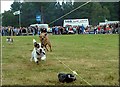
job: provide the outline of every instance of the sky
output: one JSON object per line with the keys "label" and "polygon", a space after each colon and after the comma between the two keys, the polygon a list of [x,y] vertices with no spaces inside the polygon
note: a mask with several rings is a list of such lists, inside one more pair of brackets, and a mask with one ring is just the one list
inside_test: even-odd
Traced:
{"label": "sky", "polygon": [[9,0],[5,1],[6,0],[2,1],[1,2],[1,13],[5,13],[3,12],[6,11],[10,10],[11,6],[11,4],[12,4],[14,0],[10,1]]}

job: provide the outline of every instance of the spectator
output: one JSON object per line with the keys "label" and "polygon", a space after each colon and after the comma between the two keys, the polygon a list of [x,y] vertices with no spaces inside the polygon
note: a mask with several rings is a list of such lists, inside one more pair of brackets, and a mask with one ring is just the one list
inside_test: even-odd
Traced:
{"label": "spectator", "polygon": [[97,27],[98,31],[98,34],[101,34],[101,27],[99,26]]}
{"label": "spectator", "polygon": [[53,25],[52,29],[52,33],[54,36],[55,32],[55,27]]}
{"label": "spectator", "polygon": [[81,28],[82,30],[82,34],[84,34],[84,32],[85,28],[83,24],[82,24]]}
{"label": "spectator", "polygon": [[103,32],[104,35],[106,32],[106,25],[104,25],[103,28],[104,31]]}
{"label": "spectator", "polygon": [[2,34],[1,32],[2,36],[5,36],[5,30],[3,26],[2,30]]}
{"label": "spectator", "polygon": [[[40,30],[38,26],[32,27],[31,26],[27,28],[23,28],[25,27],[21,28],[20,26],[20,28],[8,26],[6,27],[7,26],[3,27],[1,25],[1,29],[2,29],[0,33],[1,33],[2,36],[12,36],[10,35],[18,36],[24,34],[22,33],[27,33],[27,35],[34,35],[38,34],[38,36],[41,32],[41,28]],[[52,29],[52,33],[53,35],[56,34],[68,34],[68,31],[69,29],[75,32],[75,33],[82,34],[80,33],[84,34],[85,32],[90,34],[91,28],[90,26],[85,28],[82,24],[82,26],[78,26],[70,27],[70,25],[65,27],[60,26],[56,26],[54,27],[53,25]],[[99,34],[101,33],[106,34],[104,33],[115,34],[119,34],[120,32],[120,22],[118,23],[113,23],[108,25],[104,24],[106,25],[96,26],[98,27],[94,26],[94,34],[100,33]],[[44,30],[45,29],[42,29],[46,32],[47,32],[47,29]]]}
{"label": "spectator", "polygon": [[60,26],[60,34],[63,34],[63,27]]}
{"label": "spectator", "polygon": [[55,34],[58,34],[58,28],[59,27],[55,26]]}
{"label": "spectator", "polygon": [[94,34],[97,34],[97,28],[98,27],[94,26]]}
{"label": "spectator", "polygon": [[78,27],[74,26],[73,29],[74,33],[76,33],[76,28]]}

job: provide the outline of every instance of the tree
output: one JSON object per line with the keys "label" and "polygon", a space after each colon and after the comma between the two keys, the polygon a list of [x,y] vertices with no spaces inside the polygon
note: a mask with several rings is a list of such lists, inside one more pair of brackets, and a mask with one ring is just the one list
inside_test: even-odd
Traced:
{"label": "tree", "polygon": [[108,19],[109,21],[110,17],[110,14],[109,9],[105,6],[103,6],[103,13],[102,11],[103,17],[104,19]]}
{"label": "tree", "polygon": [[45,21],[45,16],[44,18],[45,13],[45,9],[47,9],[49,7],[50,3],[51,2],[38,2],[40,3],[37,2],[32,3],[34,4],[34,7],[35,5],[40,12],[41,18],[41,23],[44,23]]}
{"label": "tree", "polygon": [[24,2],[26,3],[22,3],[21,14],[22,27],[23,26],[29,26],[30,24],[37,23],[36,20],[36,14],[39,12],[37,8],[34,4],[35,3],[29,2]]}
{"label": "tree", "polygon": [[104,9],[102,9],[102,7],[100,3],[98,2],[93,2],[92,4],[90,16],[91,16],[91,20],[90,21],[92,25],[96,25],[101,21],[103,21],[104,17],[103,19],[103,14],[102,14]]}
{"label": "tree", "polygon": [[11,11],[14,12],[20,10],[21,3],[19,2],[13,2],[13,4],[11,6]]}
{"label": "tree", "polygon": [[107,8],[109,11],[110,15],[109,16],[109,20],[114,21],[119,20],[119,9],[120,3],[119,5],[120,2],[101,2],[102,7]]}
{"label": "tree", "polygon": [[8,10],[10,11],[6,11],[1,15],[3,15],[2,20],[2,25],[5,26],[14,26],[18,27],[19,24],[18,19],[17,17],[19,16],[14,16],[12,12],[13,11]]}
{"label": "tree", "polygon": [[[86,2],[74,2],[74,4],[71,4],[71,2],[64,3],[63,2],[61,6],[59,3],[57,5],[56,2],[25,2],[21,3],[19,2],[15,2],[11,5],[11,9],[10,11],[6,11],[3,15],[3,24],[7,26],[10,24],[10,25],[17,26],[19,25],[18,20],[18,15],[14,16],[13,13],[14,12],[20,10],[21,12],[21,16],[22,26],[30,26],[28,25],[35,23],[39,23],[36,20],[36,15],[41,15],[42,21],[41,19],[41,23],[46,23],[48,24],[54,21],[50,26],[59,25],[63,26],[62,25],[64,19],[80,19],[85,18],[89,19],[91,25],[97,25],[99,22],[104,21],[106,20],[104,19],[113,20],[111,21],[119,20],[119,3],[115,2],[112,3],[108,2],[107,3],[103,2],[91,2],[82,7],[62,18],[56,21],[55,21],[56,19],[57,19],[66,14],[72,10],[85,3]],[[11,23],[10,21],[11,19]]]}

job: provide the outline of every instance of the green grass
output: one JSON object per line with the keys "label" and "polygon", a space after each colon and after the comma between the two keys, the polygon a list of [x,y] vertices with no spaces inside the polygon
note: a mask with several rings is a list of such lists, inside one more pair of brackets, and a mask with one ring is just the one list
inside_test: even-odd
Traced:
{"label": "green grass", "polygon": [[[47,61],[41,61],[39,65],[37,65],[33,62],[30,61],[31,54],[33,47],[32,36],[14,36],[14,43],[9,45],[6,41],[6,37],[2,37],[2,45],[6,46],[2,49],[2,63],[3,75],[2,73],[3,78],[2,83],[3,81],[3,85],[63,85],[67,86],[74,85],[89,85],[86,83],[81,79],[77,76],[77,80],[75,82],[69,83],[60,83],[58,80],[57,75],[59,72],[72,73],[70,70],[57,60],[57,58],[67,65],[68,66],[73,70],[77,72],[80,76],[88,82],[93,85],[118,85],[119,83],[119,37],[116,33],[116,35],[109,35],[105,34],[107,35],[49,35],[52,45],[52,52],[46,52],[47,57]],[[38,36],[34,36],[34,37],[39,43],[39,38]]]}

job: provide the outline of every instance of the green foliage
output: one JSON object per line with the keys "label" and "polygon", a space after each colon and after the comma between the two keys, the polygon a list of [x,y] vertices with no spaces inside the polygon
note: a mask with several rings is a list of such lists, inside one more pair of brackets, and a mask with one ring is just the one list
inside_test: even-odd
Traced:
{"label": "green foliage", "polygon": [[[33,23],[37,23],[35,19],[36,18],[36,14],[40,13],[39,12],[39,11],[36,6],[32,3],[29,3],[27,2],[22,4],[21,12],[22,26],[28,26]],[[36,9],[36,10],[35,11],[35,9]]]}
{"label": "green foliage", "polygon": [[[64,4],[64,2],[62,6],[58,3],[57,5],[56,2],[25,2],[21,3],[15,2],[11,5],[11,11],[5,12],[3,15],[3,24],[4,26],[13,25],[18,26],[18,20],[17,16],[13,16],[12,13],[16,11],[21,10],[21,16],[22,26],[28,26],[33,23],[37,23],[36,19],[36,15],[38,14],[41,15],[41,23],[48,23],[48,24],[60,17],[64,15],[72,10],[85,3],[86,2],[75,2],[72,6],[71,2]],[[107,19],[112,21],[119,20],[119,3],[117,2],[91,2],[73,12],[66,16],[62,18],[50,25],[51,26],[58,25],[62,25],[64,19],[70,19],[75,18],[73,19],[88,18],[89,20],[91,25],[96,25],[100,22],[106,21],[104,20]],[[7,21],[12,20],[12,23]]]}
{"label": "green foliage", "polygon": [[18,20],[18,16],[14,16],[12,12],[10,11],[6,11],[3,13],[2,22],[3,26],[18,26],[19,21]]}
{"label": "green foliage", "polygon": [[21,3],[19,2],[13,2],[13,4],[11,6],[11,11],[14,12],[20,10],[20,7]]}
{"label": "green foliage", "polygon": [[109,11],[110,19],[108,20],[114,20],[112,21],[119,20],[119,13],[120,15],[119,10],[120,2],[111,2],[107,3],[109,2],[105,2],[100,4],[103,6],[107,6],[106,7]]}
{"label": "green foliage", "polygon": [[93,25],[97,25],[100,21],[103,21],[103,16],[104,12],[103,14],[104,9],[102,7],[100,3],[97,2],[93,3],[92,2],[91,12],[90,16],[91,14],[91,21]]}

